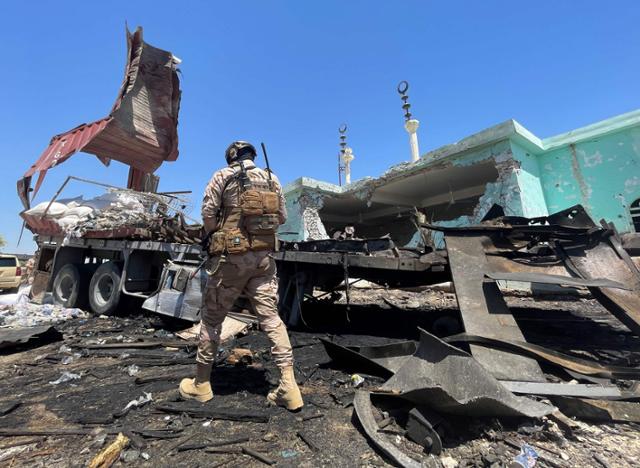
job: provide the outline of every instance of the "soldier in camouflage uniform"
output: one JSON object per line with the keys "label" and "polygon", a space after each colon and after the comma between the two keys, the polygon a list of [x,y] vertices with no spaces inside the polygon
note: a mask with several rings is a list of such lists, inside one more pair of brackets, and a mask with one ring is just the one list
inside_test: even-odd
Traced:
{"label": "soldier in camouflage uniform", "polygon": [[202,215],[206,232],[211,234],[209,251],[210,257],[206,264],[208,278],[204,292],[200,334],[197,356],[196,378],[181,380],[180,393],[185,398],[208,402],[213,396],[210,383],[212,367],[219,345],[222,322],[238,297],[243,294],[248,298],[263,330],[267,333],[271,344],[271,353],[281,375],[279,386],[266,397],[271,402],[295,411],[304,405],[294,377],[292,349],[286,328],[277,311],[277,287],[275,263],[270,254],[277,247],[275,233],[279,225],[285,222],[287,214],[282,189],[275,175],[256,167],[253,161],[256,155],[255,147],[246,142],[238,141],[231,144],[224,155],[229,166],[216,172],[206,187],[202,207]]}

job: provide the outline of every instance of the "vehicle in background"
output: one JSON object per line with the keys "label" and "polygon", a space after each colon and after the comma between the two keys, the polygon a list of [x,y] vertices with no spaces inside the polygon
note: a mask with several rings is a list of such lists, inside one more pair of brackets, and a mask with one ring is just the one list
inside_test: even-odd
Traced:
{"label": "vehicle in background", "polygon": [[0,291],[18,292],[17,291],[22,279],[22,270],[18,258],[12,255],[0,255]]}

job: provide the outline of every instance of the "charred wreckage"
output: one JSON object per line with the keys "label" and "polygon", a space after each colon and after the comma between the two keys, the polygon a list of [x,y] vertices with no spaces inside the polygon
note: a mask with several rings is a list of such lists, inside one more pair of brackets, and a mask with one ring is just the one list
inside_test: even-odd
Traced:
{"label": "charred wreckage", "polygon": [[[418,248],[399,247],[390,236],[363,238],[349,225],[327,240],[283,241],[274,256],[278,264],[280,312],[289,326],[314,333],[304,314],[309,305],[327,308],[344,299],[348,315],[355,284],[364,280],[387,289],[419,288],[451,282],[459,312],[457,320],[441,321],[429,330],[416,327],[404,340],[369,346],[330,335],[314,336],[313,345],[321,343],[333,366],[347,370],[354,382],[338,382],[340,389],[352,389],[346,406],[353,405],[360,429],[387,461],[399,466],[442,466],[447,449],[459,445],[450,422],[468,418],[551,419],[568,434],[576,428],[574,420],[640,422],[639,367],[602,362],[529,342],[505,301],[503,282],[543,284],[584,290],[635,335],[640,335],[640,272],[634,258],[640,247],[635,236],[619,234],[612,223],[593,221],[580,204],[542,218],[507,216],[497,204],[479,224],[450,228],[424,222],[418,206],[413,224],[424,240]],[[22,218],[38,244],[30,301],[42,303],[51,292],[55,301],[66,308],[88,308],[97,315],[112,315],[130,298],[137,300],[145,311],[198,323],[206,274],[201,267],[203,259],[201,225],[189,223],[182,192],[157,193],[158,178],[152,173],[163,162],[177,159],[177,121],[180,98],[176,56],[143,42],[140,28],[134,33],[127,32],[128,62],[121,91],[109,117],[54,137],[41,157],[18,183],[18,192],[25,205]],[[131,166],[127,188],[101,185],[108,193],[94,199],[58,199],[68,182],[96,183],[71,176],[52,200],[30,207],[31,176],[41,173],[31,196],[38,191],[46,172],[79,150],[93,154],[106,164],[113,158]],[[205,448],[208,453],[231,454],[230,464],[239,456],[251,457],[256,463],[275,464],[274,454],[287,459],[285,452],[252,447],[250,436],[193,445],[194,434],[183,438],[182,429],[127,429],[124,424],[130,408],[99,423],[111,434],[125,433],[98,455],[106,459],[130,445],[143,447],[140,437],[153,440],[180,438],[179,444],[158,448],[158,455]],[[179,420],[203,418],[261,425],[274,415],[256,408],[203,405],[197,407],[162,401],[153,403],[157,412],[181,415]],[[68,344],[73,348],[130,353],[144,362],[158,358],[145,348],[171,348],[193,353],[193,342],[162,339],[150,340],[139,336],[136,341],[86,343],[76,340]],[[89,435],[84,427],[24,429],[2,426],[0,437],[42,436],[63,437]],[[0,331],[1,346],[8,350],[31,343],[51,327]],[[313,435],[301,428],[297,433],[300,442],[312,455],[321,451]],[[550,466],[571,466],[548,450],[533,457]],[[6,397],[0,410],[0,419],[17,413],[20,403]],[[402,450],[396,439],[399,433],[414,443],[413,450]],[[319,367],[315,363],[300,383],[310,385]],[[320,419],[324,414],[303,414],[301,422]],[[444,237],[444,248],[431,241],[435,232]],[[391,310],[381,320],[393,322],[397,311]],[[175,365],[186,365],[183,355],[172,358]],[[138,376],[135,383],[161,381]],[[514,445],[526,456],[531,446]],[[228,346],[222,362],[237,351]],[[401,427],[400,432],[384,432],[387,426]],[[245,304],[238,304],[239,317],[244,317]],[[165,376],[165,380],[178,379],[179,373]],[[132,408],[151,402],[142,398]],[[214,451],[214,446],[240,448]],[[239,344],[232,335],[227,343]],[[340,334],[349,333],[348,323]]]}

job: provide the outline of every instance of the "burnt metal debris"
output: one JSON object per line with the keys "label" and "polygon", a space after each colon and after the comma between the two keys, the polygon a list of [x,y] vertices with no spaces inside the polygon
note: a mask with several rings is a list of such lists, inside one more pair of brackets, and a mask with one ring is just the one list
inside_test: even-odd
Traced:
{"label": "burnt metal debris", "polygon": [[487,370],[468,354],[452,346],[423,330],[420,330],[420,342],[415,354],[406,360],[393,376],[381,387],[382,391],[393,393],[415,403],[428,406],[435,411],[442,413],[473,416],[516,416],[541,417],[555,411],[552,406],[526,398],[516,397],[502,386],[499,381],[490,375]]}
{"label": "burnt metal debris", "polygon": [[47,325],[41,325],[43,326],[38,326],[14,329],[0,329],[0,350],[17,348],[35,341],[48,342],[60,340],[62,336],[53,326]]}
{"label": "burnt metal debris", "polygon": [[[483,245],[490,240],[485,236],[460,236],[448,234],[445,239],[452,278],[465,330],[471,334],[509,340],[524,341],[524,336],[510,312],[496,283],[484,281],[484,277],[489,267]],[[543,381],[544,377],[537,362],[527,357],[471,345],[471,351],[475,358],[496,377],[511,380]]]}

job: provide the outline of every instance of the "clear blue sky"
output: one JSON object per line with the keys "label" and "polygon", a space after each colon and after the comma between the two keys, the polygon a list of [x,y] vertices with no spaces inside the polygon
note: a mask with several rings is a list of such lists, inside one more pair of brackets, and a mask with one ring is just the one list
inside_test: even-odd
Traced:
{"label": "clear blue sky", "polygon": [[[27,231],[19,250],[15,247],[21,224],[18,216],[21,206],[15,192],[15,181],[36,160],[53,135],[107,115],[122,80],[125,61],[124,25],[144,27],[145,41],[171,51],[181,59],[183,97],[179,123],[179,159],[159,169],[162,190],[194,190],[194,215],[199,212],[201,193],[211,173],[223,163],[223,150],[234,138],[267,143],[273,167],[285,184],[303,175],[336,182],[337,128],[343,121],[349,124],[349,143],[354,149],[353,178],[378,175],[391,165],[408,158],[408,146],[396,84],[403,79],[409,80],[414,114],[421,121],[420,138],[423,153],[513,117],[540,137],[550,136],[640,107],[640,4],[636,1],[444,1],[236,1],[232,2],[94,1],[4,2],[0,36],[3,49],[2,101],[0,151],[2,166],[0,231],[8,241],[6,251],[30,251],[34,246]],[[50,172],[36,201],[50,197],[67,175],[78,175],[124,186],[127,168],[115,162],[107,169],[91,155],[79,154]]]}

